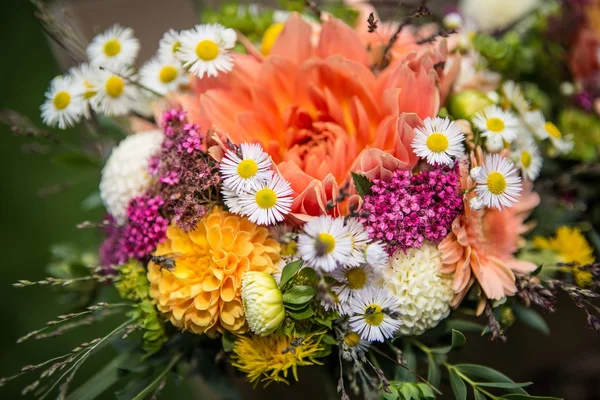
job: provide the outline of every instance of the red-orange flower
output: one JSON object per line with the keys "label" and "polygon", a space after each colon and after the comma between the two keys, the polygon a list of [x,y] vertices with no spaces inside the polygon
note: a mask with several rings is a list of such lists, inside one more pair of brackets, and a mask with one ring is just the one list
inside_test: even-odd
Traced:
{"label": "red-orange flower", "polygon": [[318,46],[311,44],[312,28],[297,15],[291,15],[266,59],[245,55],[236,56],[234,71],[226,75],[195,81],[196,99],[179,99],[192,119],[205,128],[213,128],[226,134],[234,143],[259,142],[272,157],[279,171],[291,184],[296,196],[291,210],[298,218],[325,213],[327,201],[336,197],[339,186],[349,181],[350,171],[362,171],[372,178],[390,174],[391,170],[412,168],[417,160],[410,146],[414,135],[413,127],[420,125],[422,119],[437,114],[440,103],[441,62],[447,57],[445,43],[435,46],[429,45],[395,60],[380,74],[372,72],[366,45],[350,27],[333,18],[323,23]]}

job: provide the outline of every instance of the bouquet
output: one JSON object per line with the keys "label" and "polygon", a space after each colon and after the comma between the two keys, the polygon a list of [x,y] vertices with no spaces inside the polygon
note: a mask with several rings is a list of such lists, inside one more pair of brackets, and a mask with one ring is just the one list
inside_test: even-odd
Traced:
{"label": "bouquet", "polygon": [[[584,128],[598,125],[592,82],[598,67],[580,79],[584,53],[578,52],[569,68],[567,44],[549,39],[550,55],[542,46],[554,20],[563,20],[589,6],[553,3],[538,8],[535,1],[508,2],[494,12],[494,2],[463,1],[460,9],[440,17],[423,3],[398,9],[402,21],[386,21],[367,3],[348,0],[345,4],[285,3],[292,12],[232,3],[205,15],[205,22],[188,30],[165,32],[156,55],[138,70],[133,66],[140,47],[132,29],[115,25],[85,44],[66,26],[56,24],[41,4],[37,15],[46,30],[83,62],[51,81],[41,112],[45,124],[63,129],[82,123],[86,144],[61,159],[101,165],[99,191],[84,202],[90,207],[103,205],[107,213],[101,220],[81,222],[79,229],[98,229],[103,241],[91,252],[67,246],[55,247],[50,277],[36,282],[21,279],[15,286],[50,285],[71,296],[74,309],[18,340],[46,339],[119,315],[109,334],[83,342],[67,354],[26,367],[0,384],[29,373],[38,376],[22,392],[68,399],[94,398],[118,383],[117,398],[156,398],[172,375],[183,381],[202,375],[223,398],[240,398],[228,381],[240,373],[255,386],[301,381],[301,367],[316,365],[333,380],[339,398],[428,399],[451,394],[458,399],[553,399],[529,395],[526,386],[487,366],[451,361],[449,354],[466,343],[465,333],[475,332],[496,341],[506,341],[509,328],[517,320],[543,332],[549,329],[538,311],[554,312],[557,292],[565,292],[585,314],[589,327],[600,332],[597,305],[600,268],[586,234],[598,242],[592,212],[578,212],[562,227],[553,216],[584,198],[579,189],[565,188],[552,174],[565,165],[588,179],[597,155]],[[115,359],[73,391],[73,378],[86,360],[110,343],[119,350]],[[53,141],[56,135],[34,127],[14,111],[3,114],[15,132]],[[537,74],[554,55],[565,66],[550,78]],[[540,192],[553,206],[540,209]]]}

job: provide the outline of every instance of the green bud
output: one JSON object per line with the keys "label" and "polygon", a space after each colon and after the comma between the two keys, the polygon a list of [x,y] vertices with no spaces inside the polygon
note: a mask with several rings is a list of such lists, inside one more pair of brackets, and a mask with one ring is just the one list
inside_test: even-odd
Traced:
{"label": "green bud", "polygon": [[267,336],[277,329],[285,317],[285,312],[282,293],[272,275],[263,272],[249,271],[244,274],[242,281],[242,299],[247,321],[251,331],[260,336]]}
{"label": "green bud", "polygon": [[488,106],[493,104],[491,100],[484,93],[474,90],[469,89],[456,94],[449,99],[448,106],[448,111],[457,119],[470,119],[475,114]]}

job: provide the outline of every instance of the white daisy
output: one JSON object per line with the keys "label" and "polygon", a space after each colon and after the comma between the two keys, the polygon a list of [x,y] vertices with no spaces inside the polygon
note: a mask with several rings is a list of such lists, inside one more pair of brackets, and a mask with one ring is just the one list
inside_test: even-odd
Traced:
{"label": "white daisy", "polygon": [[359,334],[353,331],[349,331],[345,333],[341,339],[341,344],[342,356],[345,360],[350,361],[356,360],[359,356],[365,354],[369,350],[370,342],[362,339]]}
{"label": "white daisy", "polygon": [[559,128],[555,124],[548,121],[544,123],[544,128],[547,133],[550,140],[555,149],[561,154],[565,154],[569,153],[572,149],[574,145],[572,135],[563,135]]}
{"label": "white daisy", "polygon": [[486,138],[485,145],[486,150],[490,153],[499,153],[500,151],[504,149],[505,142],[504,142],[503,138],[499,135],[492,135],[494,136],[489,136]]}
{"label": "white daisy", "polygon": [[69,70],[69,74],[72,78],[74,83],[83,91],[84,104],[83,115],[86,119],[89,119],[91,115],[91,100],[97,93],[97,89],[93,83],[100,71],[99,67],[92,66],[86,63],[82,63],[76,67],[74,67]]}
{"label": "white daisy", "polygon": [[526,128],[535,136],[541,140],[547,139],[549,135],[545,128],[546,123],[545,118],[543,114],[540,110],[533,110],[535,111],[530,111],[523,114],[523,118],[525,123]]}
{"label": "white daisy", "polygon": [[373,282],[376,277],[376,273],[372,267],[365,264],[359,266],[340,268],[334,270],[329,274],[340,284],[331,288],[338,296],[340,302],[346,302],[357,293],[367,288],[372,287]]}
{"label": "white daisy", "polygon": [[359,334],[362,339],[372,342],[375,341],[382,342],[386,339],[391,338],[401,325],[396,315],[400,306],[396,297],[391,295],[389,291],[385,289],[380,289],[370,288],[358,294],[351,299],[349,303],[350,327]]}
{"label": "white daisy", "polygon": [[504,111],[499,107],[495,105],[487,106],[482,112],[477,113],[473,119],[473,122],[482,133],[483,138],[497,135],[501,136],[504,141],[510,143],[517,137],[520,127],[519,121],[511,111]]}
{"label": "white daisy", "polygon": [[165,32],[159,43],[158,56],[162,59],[167,59],[176,57],[176,54],[179,50],[181,46],[180,33],[172,29],[168,30],[170,31]]}
{"label": "white daisy", "polygon": [[477,185],[475,190],[478,196],[487,207],[495,208],[500,210],[504,207],[511,207],[517,200],[522,189],[521,180],[513,163],[497,154],[487,155],[481,171],[476,180]]}
{"label": "white daisy", "polygon": [[96,36],[86,50],[89,59],[92,64],[109,68],[127,67],[133,65],[140,48],[139,41],[133,36],[134,32],[132,28],[124,28],[117,24],[102,33]]}
{"label": "white daisy", "polygon": [[298,253],[309,265],[325,272],[330,272],[334,270],[339,266],[347,265],[350,256],[352,252],[352,240],[342,218],[333,218],[329,216],[314,217],[304,225],[303,233],[299,234],[298,243]]}
{"label": "white daisy", "polygon": [[520,114],[524,114],[529,110],[530,106],[523,94],[520,87],[513,81],[507,81],[502,84],[501,90],[503,94],[506,99]]}
{"label": "white daisy", "polygon": [[375,242],[367,245],[365,249],[365,259],[366,263],[373,267],[374,269],[378,269],[383,267],[387,265],[388,259],[388,255],[383,245],[379,242]]}
{"label": "white daisy", "polygon": [[197,25],[194,29],[182,31],[180,35],[181,46],[175,56],[183,62],[183,66],[202,79],[205,75],[215,77],[221,72],[228,72],[232,70],[233,66],[233,58],[228,50],[234,47],[236,40],[236,34],[233,29],[225,28],[219,24],[207,24],[203,25]]}
{"label": "white daisy", "polygon": [[134,108],[139,96],[139,89],[133,82],[134,78],[131,70],[123,69],[118,69],[111,71],[105,69],[100,71],[93,83],[97,89],[97,93],[92,99],[92,105],[95,111],[103,113],[109,116],[114,116],[126,114]]}
{"label": "white daisy", "polygon": [[441,118],[437,117],[433,119],[429,117],[424,120],[424,126],[415,129],[416,135],[412,143],[412,146],[416,154],[420,157],[426,159],[428,163],[433,165],[440,164],[444,164],[453,165],[454,159],[463,155],[464,151],[462,143],[464,136],[458,126],[447,118]]}
{"label": "white daisy", "polygon": [[258,144],[243,143],[240,146],[241,157],[232,150],[227,150],[219,166],[221,176],[223,180],[223,187],[231,191],[238,192],[244,191],[261,183],[270,179],[272,175],[272,171],[270,171],[271,159],[269,155],[263,151],[262,145]]}
{"label": "white daisy", "polygon": [[140,83],[145,87],[159,94],[164,95],[168,92],[177,90],[182,82],[184,82],[184,72],[181,68],[180,62],[172,57],[168,58],[163,58],[155,57],[146,63],[140,70]]}
{"label": "white daisy", "polygon": [[512,153],[512,157],[517,167],[521,169],[522,176],[526,179],[533,181],[537,178],[541,169],[543,161],[539,150],[533,139],[525,139],[519,145],[517,149]]}
{"label": "white daisy", "polygon": [[49,89],[45,93],[46,100],[40,108],[42,118],[44,123],[50,126],[57,126],[62,129],[72,126],[79,121],[84,111],[85,103],[83,96],[83,91],[81,87],[74,83],[70,76],[57,76],[51,81]]}
{"label": "white daisy", "polygon": [[221,188],[221,195],[223,196],[223,200],[228,209],[229,212],[235,214],[242,215],[243,209],[239,201],[240,198],[239,193],[229,190],[225,188]]}
{"label": "white daisy", "polygon": [[272,225],[283,220],[290,211],[293,200],[292,196],[293,192],[289,182],[277,175],[273,175],[271,180],[260,184],[249,189],[248,192],[239,194],[239,204],[242,208],[242,214],[248,217],[249,220],[259,225]]}
{"label": "white daisy", "polygon": [[365,262],[364,250],[366,246],[371,240],[362,223],[358,219],[354,218],[349,218],[346,222],[346,226],[351,237],[352,247],[352,253],[350,258],[348,261],[348,265],[358,265]]}

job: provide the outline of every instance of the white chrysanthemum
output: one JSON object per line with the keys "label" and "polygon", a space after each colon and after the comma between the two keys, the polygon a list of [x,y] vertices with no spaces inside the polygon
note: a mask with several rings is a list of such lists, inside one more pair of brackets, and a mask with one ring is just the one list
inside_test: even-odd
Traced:
{"label": "white chrysanthemum", "polygon": [[233,150],[227,150],[224,155],[219,166],[221,176],[223,180],[223,187],[229,191],[238,192],[243,192],[264,182],[270,179],[272,175],[270,168],[272,162],[270,156],[265,152],[260,144],[242,143],[240,146],[241,158]]}
{"label": "white chrysanthemum", "polygon": [[507,81],[502,84],[501,89],[504,96],[513,107],[521,114],[528,112],[530,106],[523,94],[520,87],[513,81]]}
{"label": "white chrysanthemum", "polygon": [[437,117],[433,119],[429,117],[424,120],[424,126],[415,129],[416,134],[412,144],[415,154],[422,158],[426,159],[428,163],[433,165],[440,164],[453,165],[454,159],[464,155],[464,149],[462,143],[464,136],[458,126],[447,118],[441,118]]}
{"label": "white chrysanthemum", "polygon": [[493,32],[507,27],[538,7],[542,1],[540,0],[462,0],[460,3],[460,9],[467,18],[475,22],[480,31],[489,32]]}
{"label": "white chrysanthemum", "polygon": [[389,257],[383,245],[379,242],[369,243],[365,249],[365,261],[376,270],[385,266],[387,263]]}
{"label": "white chrysanthemum", "polygon": [[350,256],[352,252],[352,244],[351,237],[344,223],[344,218],[333,218],[329,216],[314,217],[305,224],[303,229],[303,233],[299,234],[298,241],[298,253],[308,265],[326,272],[330,272],[334,270],[338,267],[347,265]]}
{"label": "white chrysanthemum", "polygon": [[544,128],[547,133],[550,140],[555,149],[561,154],[565,154],[569,153],[572,149],[574,145],[572,135],[563,135],[559,128],[555,124],[551,122],[545,122]]}
{"label": "white chrysanthemum", "polygon": [[92,105],[95,111],[111,116],[124,115],[134,108],[140,96],[138,87],[133,82],[134,79],[132,70],[122,69],[117,69],[113,71],[105,70],[101,70],[96,77],[93,83],[97,90],[97,94],[92,99]]}
{"label": "white chrysanthemum", "polygon": [[71,68],[68,74],[72,77],[74,84],[78,86],[83,92],[83,97],[85,101],[83,111],[83,116],[87,119],[89,119],[91,115],[91,99],[97,94],[97,90],[94,84],[100,71],[100,69],[87,63],[83,63],[75,67]]}
{"label": "white chrysanthemum", "polygon": [[145,87],[159,94],[164,95],[168,92],[177,90],[182,82],[184,82],[184,72],[179,61],[173,58],[161,58],[155,57],[146,63],[140,70],[140,83]]}
{"label": "white chrysanthemum", "polygon": [[133,36],[134,32],[132,28],[124,28],[116,24],[94,38],[87,49],[87,54],[89,59],[92,64],[108,68],[115,68],[128,67],[133,65],[140,48],[139,41]]}
{"label": "white chrysanthemum", "polygon": [[398,332],[403,335],[418,335],[435,326],[450,313],[450,305],[454,295],[452,287],[453,279],[449,276],[444,276],[440,271],[442,263],[441,253],[435,246],[427,242],[420,248],[412,248],[406,251],[397,251],[390,259],[387,267],[381,270],[381,277],[377,279],[377,284],[390,292],[400,305],[398,310],[400,315],[399,320],[400,324]]}
{"label": "white chrysanthemum", "polygon": [[519,140],[519,145],[515,151],[513,151],[511,155],[516,165],[521,171],[523,177],[533,182],[538,176],[541,169],[543,160],[539,150],[534,140],[530,138],[522,140]]}
{"label": "white chrysanthemum", "polygon": [[346,302],[357,293],[370,287],[372,287],[373,282],[377,275],[372,267],[363,263],[362,265],[336,269],[329,274],[340,284],[333,287],[332,289],[338,296],[340,302]]}
{"label": "white chrysanthemum", "polygon": [[124,223],[126,219],[126,212],[128,203],[133,197],[141,195],[147,190],[153,179],[148,170],[150,158],[159,151],[163,138],[162,131],[148,131],[134,134],[121,141],[112,151],[102,171],[100,186],[100,195],[108,212],[120,223]]}
{"label": "white chrysanthemum", "polygon": [[363,340],[383,342],[386,339],[393,337],[394,333],[398,330],[401,324],[399,317],[400,304],[396,296],[392,296],[388,289],[381,289],[369,288],[359,293],[350,300],[347,315],[350,315],[349,321],[351,329],[358,333]]}
{"label": "white chrysanthemum", "polygon": [[354,218],[349,218],[346,222],[346,226],[351,237],[352,247],[352,252],[349,260],[347,265],[355,266],[365,262],[365,258],[364,251],[366,246],[371,240],[362,223],[358,219]]}
{"label": "white chrysanthemum", "polygon": [[476,180],[477,185],[475,190],[478,196],[487,207],[495,208],[500,210],[504,207],[511,207],[517,200],[522,189],[521,180],[513,163],[497,154],[487,155],[479,175]]}
{"label": "white chrysanthemum", "polygon": [[516,139],[520,129],[520,125],[519,121],[512,112],[503,110],[495,104],[487,107],[482,111],[476,114],[473,119],[473,122],[482,133],[482,137],[490,137],[496,135],[501,136],[503,140],[509,143]]}
{"label": "white chrysanthemum", "polygon": [[162,59],[167,59],[176,57],[176,53],[178,52],[181,46],[180,37],[180,33],[172,29],[164,33],[163,36],[159,42],[158,56]]}
{"label": "white chrysanthemum", "polygon": [[271,179],[256,186],[251,188],[246,192],[239,194],[238,202],[242,209],[242,215],[247,216],[250,221],[260,225],[271,225],[283,221],[286,215],[290,212],[293,199],[292,197],[293,193],[289,182],[277,175],[273,175]]}
{"label": "white chrysanthemum", "polygon": [[72,126],[80,120],[84,111],[85,101],[83,98],[83,90],[76,84],[75,84],[70,76],[57,76],[51,82],[49,88],[45,94],[46,100],[40,108],[42,118],[45,124],[52,126],[57,126],[62,129]]}
{"label": "white chrysanthemum", "polygon": [[219,24],[206,24],[204,25],[198,25],[193,29],[180,32],[180,39],[181,45],[176,55],[183,63],[184,67],[189,69],[189,71],[200,78],[205,76],[214,77],[218,76],[219,72],[230,72],[233,68],[233,58],[229,51],[234,47],[237,38],[234,29],[226,28]]}

